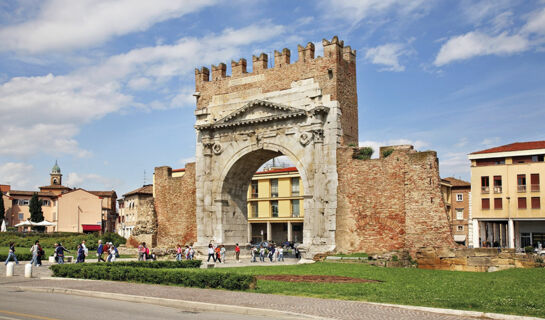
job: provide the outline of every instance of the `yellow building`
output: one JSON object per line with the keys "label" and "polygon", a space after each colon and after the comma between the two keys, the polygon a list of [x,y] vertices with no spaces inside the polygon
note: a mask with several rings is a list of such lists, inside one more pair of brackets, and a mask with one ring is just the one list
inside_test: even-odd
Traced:
{"label": "yellow building", "polygon": [[286,241],[302,242],[303,238],[302,234],[304,217],[303,192],[303,188],[299,174],[295,167],[273,169],[254,173],[248,189],[247,202],[248,210],[248,241],[255,243],[267,240],[282,243]]}
{"label": "yellow building", "polygon": [[473,229],[473,243],[474,247],[493,246],[516,248],[520,249],[528,246],[537,246],[545,242],[545,210],[543,206],[545,199],[545,194],[540,186],[545,183],[545,141],[535,141],[510,144],[472,153],[468,156],[471,161],[471,182]]}

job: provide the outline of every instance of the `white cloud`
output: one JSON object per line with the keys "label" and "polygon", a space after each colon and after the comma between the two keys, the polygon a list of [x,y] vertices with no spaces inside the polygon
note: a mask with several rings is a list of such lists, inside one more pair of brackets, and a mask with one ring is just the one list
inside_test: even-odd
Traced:
{"label": "white cloud", "polygon": [[403,145],[413,145],[416,150],[420,150],[430,145],[427,142],[419,140],[399,139],[391,139],[386,141],[376,141],[368,140],[359,142],[359,147],[371,147],[374,151],[373,158],[378,158],[379,156],[380,147],[386,146]]}
{"label": "white cloud", "polygon": [[497,147],[501,140],[499,137],[492,137],[490,138],[485,138],[481,143],[483,146],[488,147]]}
{"label": "white cloud", "polygon": [[509,55],[521,52],[527,50],[530,45],[529,41],[525,38],[519,35],[509,35],[505,32],[495,36],[491,36],[478,31],[474,31],[461,35],[450,38],[441,48],[434,62],[435,66],[442,66],[457,60],[463,60],[472,58],[476,56],[491,55]]}
{"label": "white cloud", "polygon": [[440,174],[443,178],[452,176],[456,177],[460,177],[463,179],[469,179],[470,167],[470,162],[467,153],[463,152],[447,152],[444,156],[440,156],[439,162],[440,166]]}
{"label": "white cloud", "polygon": [[545,35],[545,8],[539,10],[537,10],[532,13],[529,18],[526,24],[523,26],[522,31],[524,33],[534,33],[542,35]]}
{"label": "white cloud", "polygon": [[405,66],[400,64],[399,59],[401,56],[411,54],[412,50],[407,49],[407,45],[400,43],[389,43],[383,45],[372,48],[366,50],[365,57],[370,63],[387,66],[380,71],[392,71],[399,72],[405,70]]}
{"label": "white cloud", "polygon": [[7,184],[11,185],[11,188],[16,190],[21,189],[30,189],[30,178],[32,175],[33,166],[29,164],[18,162],[9,162],[0,164],[0,178],[1,176],[0,184]]}
{"label": "white cloud", "polygon": [[97,174],[91,173],[87,173],[79,174],[74,172],[70,172],[65,180],[64,185],[74,188],[82,188],[88,190],[117,190],[122,183],[119,179],[111,178],[104,177]]}
{"label": "white cloud", "polygon": [[192,77],[194,66],[215,63],[224,59],[238,57],[241,47],[256,42],[264,42],[285,32],[284,27],[271,24],[267,22],[261,25],[252,25],[238,30],[228,29],[218,35],[209,35],[202,39],[192,38],[183,38],[174,44],[135,49],[123,54],[112,56],[100,64],[76,70],[69,74],[60,76],[50,74],[36,77],[16,77],[0,85],[0,137],[0,155],[29,156],[41,153],[63,153],[81,156],[88,156],[89,152],[80,148],[75,138],[82,125],[101,118],[108,114],[133,107],[148,109],[162,109],[195,104],[191,89],[170,89],[165,85],[160,99],[144,104],[125,91],[127,87],[135,89],[141,87],[164,83],[173,77]]}
{"label": "white cloud", "polygon": [[188,0],[157,0],[153,1],[117,0],[80,0],[76,1],[66,0],[50,0],[42,4],[40,11],[34,19],[0,29],[0,41],[2,50],[20,50],[32,52],[40,52],[60,50],[67,50],[92,46],[102,43],[114,37],[124,35],[132,32],[145,30],[156,23],[188,14],[215,3],[215,0],[192,1]]}

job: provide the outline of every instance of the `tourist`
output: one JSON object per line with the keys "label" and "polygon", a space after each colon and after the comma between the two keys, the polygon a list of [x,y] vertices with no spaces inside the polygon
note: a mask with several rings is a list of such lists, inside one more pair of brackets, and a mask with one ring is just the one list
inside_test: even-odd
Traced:
{"label": "tourist", "polygon": [[85,262],[85,259],[88,255],[88,250],[85,244],[85,240],[82,240],[81,246],[83,250],[84,255],[83,253],[82,261],[80,262]]}
{"label": "tourist", "polygon": [[31,265],[37,266],[38,262],[39,246],[39,240],[36,240],[34,245],[30,248],[30,252],[32,253],[32,258],[30,262]]}
{"label": "tourist", "polygon": [[107,260],[109,262],[115,262],[116,259],[118,254],[117,252],[117,248],[114,246],[112,242],[109,242],[108,251],[109,254]]}
{"label": "tourist", "polygon": [[219,261],[217,262],[222,263],[221,258],[221,248],[219,244],[215,249],[216,257],[216,261]]}
{"label": "tourist", "polygon": [[43,249],[39,243],[38,241],[38,250],[37,261],[37,265],[39,268],[42,264],[42,258],[45,254],[45,253]]}
{"label": "tourist", "polygon": [[98,244],[97,253],[98,261],[96,262],[105,262],[105,261],[102,256],[104,252],[104,247],[102,243],[102,240],[98,240]]}
{"label": "tourist", "polygon": [[260,248],[259,255],[260,253],[260,261],[263,262],[265,261],[265,247],[262,245]]}
{"label": "tourist", "polygon": [[58,264],[64,264],[64,252],[71,252],[64,247],[63,247],[61,243],[59,242],[55,249],[55,250],[57,257],[58,260],[57,261]]}
{"label": "tourist", "polygon": [[212,257],[214,262],[216,262],[216,260],[214,248],[212,244],[210,243],[208,247],[208,258],[207,262],[210,262],[210,258]]}
{"label": "tourist", "polygon": [[194,245],[192,243],[189,247],[189,260],[193,260],[194,258],[195,252],[192,246]]}
{"label": "tourist", "polygon": [[274,245],[271,244],[269,251],[268,258],[269,256],[270,262],[271,262],[275,261],[273,259],[275,253],[275,249]]}
{"label": "tourist", "polygon": [[[178,244],[176,248],[176,261],[181,261],[182,259],[182,249],[180,244]],[[186,258],[187,260],[187,256],[186,254]]]}
{"label": "tourist", "polygon": [[283,252],[284,250],[283,246],[280,246],[278,249],[278,257],[277,261],[284,261],[284,256]]}
{"label": "tourist", "polygon": [[19,263],[15,254],[15,247],[14,242],[10,242],[9,247],[9,251],[7,259],[5,261],[5,265],[7,265],[7,264],[11,258],[13,258],[17,265]]}
{"label": "tourist", "polygon": [[77,247],[77,256],[76,263],[84,263],[85,255],[84,246],[83,248],[82,244],[79,244]]}
{"label": "tourist", "polygon": [[256,262],[256,260],[258,253],[257,247],[253,246],[251,248],[251,262]]}
{"label": "tourist", "polygon": [[221,258],[223,259],[221,263],[225,263],[226,261],[226,250],[223,244],[221,245],[220,254]]}
{"label": "tourist", "polygon": [[240,263],[240,258],[239,260],[240,252],[240,248],[238,243],[236,243],[235,248],[235,258],[237,263]]}
{"label": "tourist", "polygon": [[145,261],[146,261],[151,258],[152,258],[150,254],[150,251],[145,242],[142,244],[144,245],[145,255]]}
{"label": "tourist", "polygon": [[186,245],[186,246],[184,250],[184,257],[187,259],[185,260],[190,260],[190,250],[189,245]]}
{"label": "tourist", "polygon": [[146,261],[146,259],[145,252],[146,254],[145,246],[145,242],[142,242],[138,247],[138,261]]}

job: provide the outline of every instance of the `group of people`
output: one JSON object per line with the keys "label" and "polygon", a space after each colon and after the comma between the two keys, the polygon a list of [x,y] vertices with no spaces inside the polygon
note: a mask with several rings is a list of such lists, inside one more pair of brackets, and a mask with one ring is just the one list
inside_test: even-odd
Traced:
{"label": "group of people", "polygon": [[[223,244],[215,246],[213,245],[215,244],[210,243],[208,247],[208,257],[207,262],[210,262],[210,258],[212,258],[214,262],[225,263],[226,259],[226,250],[224,245]],[[236,243],[235,248],[235,260],[236,262],[240,262],[240,248],[238,243]]]}
{"label": "group of people", "polygon": [[[119,253],[117,247],[111,242],[106,242],[104,245],[101,240],[98,241],[97,254],[97,262],[115,262],[118,257],[119,257]],[[104,261],[103,255],[107,253],[107,257]]]}
{"label": "group of people", "polygon": [[146,261],[150,260],[151,261],[155,261],[157,258],[156,254],[152,252],[150,254],[150,251],[145,242],[142,242],[138,247],[138,261]]}
{"label": "group of people", "polygon": [[176,260],[179,261],[181,261],[183,257],[184,258],[187,260],[193,260],[194,258],[195,252],[192,246],[188,245],[185,246],[185,248],[182,248],[182,247],[179,243],[176,248]]}
{"label": "group of people", "polygon": [[300,256],[300,253],[297,247],[291,243],[287,242],[278,246],[273,242],[264,242],[257,245],[253,245],[251,248],[251,262],[257,262],[257,258],[258,256],[261,262],[265,262],[267,257],[270,262],[280,261],[284,261],[284,256],[286,249],[291,248],[293,251],[297,260]]}

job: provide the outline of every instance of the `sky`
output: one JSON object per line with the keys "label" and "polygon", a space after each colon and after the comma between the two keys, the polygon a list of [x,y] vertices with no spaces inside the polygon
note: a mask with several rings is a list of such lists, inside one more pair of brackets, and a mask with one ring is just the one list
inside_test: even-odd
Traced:
{"label": "sky", "polygon": [[357,74],[360,145],[377,148],[381,145],[413,144],[417,150],[434,150],[438,153],[441,175],[470,179],[468,153],[518,141],[545,140],[545,0],[472,1],[420,0],[215,1],[161,0],[147,1],[125,0],[0,0],[0,184],[10,184],[12,189],[33,190],[49,183],[49,172],[57,159],[62,172],[64,185],[92,190],[116,190],[118,196],[151,182],[154,167],[165,165],[178,169],[194,159],[195,148],[194,109],[194,68],[224,62],[228,62],[266,52],[272,60],[274,50],[289,48],[294,56],[298,44],[316,43],[317,56],[322,52],[321,40],[337,36],[357,51]]}

